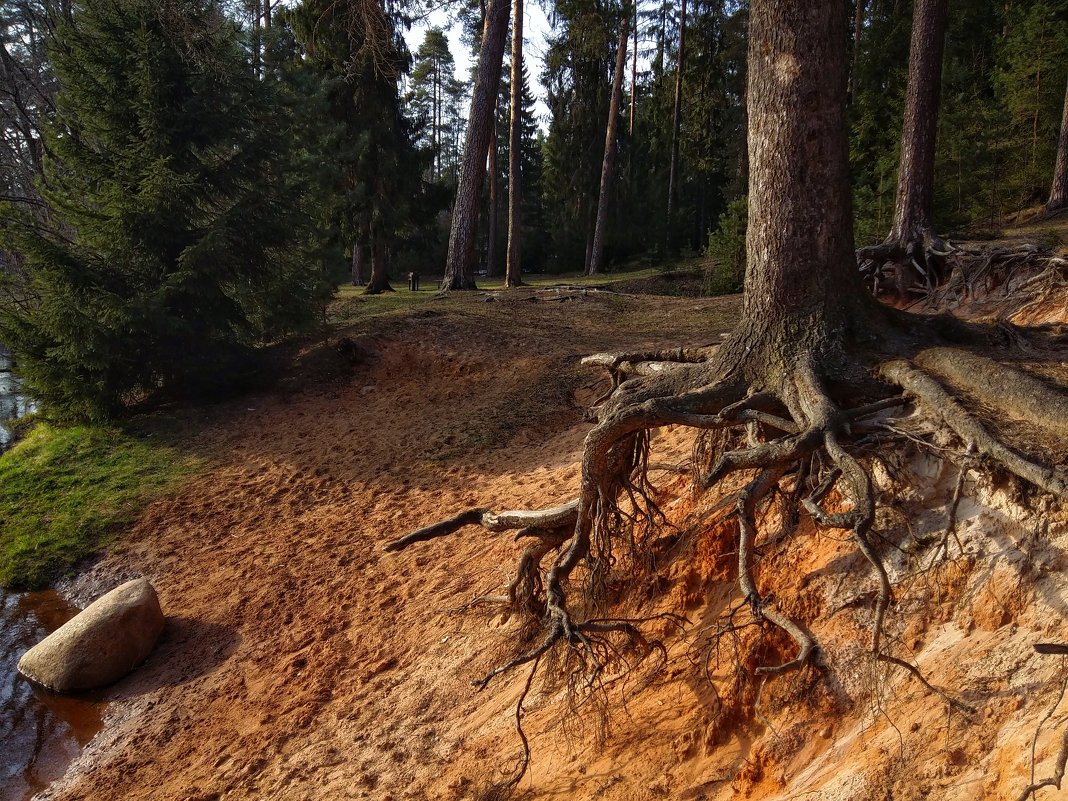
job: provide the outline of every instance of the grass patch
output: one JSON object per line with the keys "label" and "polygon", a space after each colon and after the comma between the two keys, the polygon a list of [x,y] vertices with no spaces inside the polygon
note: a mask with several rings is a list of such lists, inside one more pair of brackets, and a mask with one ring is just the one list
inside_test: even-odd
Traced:
{"label": "grass patch", "polygon": [[97,426],[56,427],[41,422],[18,446],[0,456],[0,585],[20,589],[34,589],[70,572],[76,563],[106,547],[123,523],[129,523],[148,502],[175,488],[198,468],[199,462],[162,443],[137,438],[117,428]]}
{"label": "grass patch", "polygon": [[[424,276],[423,286],[418,292],[412,292],[399,283],[396,291],[369,296],[364,294],[364,287],[340,285],[327,311],[327,322],[334,325],[352,325],[376,317],[403,314],[414,308],[435,300],[440,300],[437,287],[439,279],[431,276]],[[547,288],[558,286],[595,287],[612,288],[615,284],[628,285],[634,282],[665,280],[665,269],[661,267],[633,266],[594,276],[586,276],[581,273],[541,274],[523,274],[522,279],[526,287]],[[480,291],[504,291],[504,276],[482,277],[475,277]]]}
{"label": "grass patch", "polygon": [[404,288],[392,293],[388,292],[377,295],[369,296],[363,294],[364,288],[345,285],[339,288],[327,310],[327,322],[336,325],[351,325],[370,318],[384,315],[404,313],[412,308],[433,300],[437,294],[435,289],[423,289],[417,292],[411,292]]}

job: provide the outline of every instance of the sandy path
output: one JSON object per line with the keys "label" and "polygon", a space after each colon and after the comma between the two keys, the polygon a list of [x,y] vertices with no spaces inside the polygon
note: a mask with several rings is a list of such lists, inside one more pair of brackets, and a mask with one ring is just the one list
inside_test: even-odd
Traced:
{"label": "sandy path", "polygon": [[[294,395],[273,394],[243,401],[205,434],[220,465],[175,497],[149,508],[118,552],[97,565],[74,588],[83,594],[140,573],[154,580],[170,622],[163,642],[144,668],[114,687],[107,726],[45,799],[204,801],[211,799],[473,799],[484,782],[513,765],[517,747],[511,710],[525,676],[514,676],[479,694],[469,683],[500,661],[507,633],[492,613],[457,610],[476,595],[500,591],[519,546],[476,530],[393,556],[380,551],[383,542],[467,506],[546,507],[574,493],[584,431],[574,393],[593,394],[592,378],[553,380],[584,352],[620,345],[698,341],[693,302],[645,299],[636,318],[622,317],[620,304],[528,304],[478,314],[416,318],[360,343],[377,355],[346,377]],[[874,677],[864,658],[872,586],[861,559],[839,538],[815,535],[769,549],[760,573],[813,629],[827,652],[826,669],[774,683],[761,700],[765,722],[723,714],[729,680],[712,691],[694,645],[730,597],[728,523],[702,534],[687,557],[664,566],[650,608],[683,611],[694,625],[671,649],[672,658],[658,683],[612,708],[614,723],[605,740],[597,738],[596,710],[585,710],[578,724],[562,725],[568,708],[559,690],[538,684],[531,695],[528,721],[535,757],[523,792],[531,798],[637,800],[667,798],[947,799],[1008,797],[1026,776],[1030,737],[1053,697],[1055,666],[1029,654],[1032,639],[1058,635],[1054,622],[1068,615],[1064,519],[1051,517],[1050,547],[1024,546],[1033,515],[1007,504],[1000,511],[969,507],[960,537],[978,555],[904,587],[898,600],[913,615],[898,635],[934,683],[964,692],[977,713],[961,721],[903,674]],[[933,493],[956,475],[933,473],[923,490]],[[677,431],[662,438],[678,452],[687,444]],[[1048,762],[1057,742],[1046,737],[1038,756]],[[670,513],[688,513],[684,495]]]}
{"label": "sandy path", "polygon": [[[510,694],[477,697],[469,681],[494,663],[485,628],[451,611],[479,593],[500,591],[518,546],[472,530],[439,548],[390,556],[380,551],[382,542],[469,505],[545,506],[566,500],[578,486],[578,457],[586,426],[573,399],[558,397],[556,414],[533,429],[517,431],[508,449],[491,448],[463,458],[450,457],[472,435],[471,421],[504,413],[520,392],[559,391],[538,381],[547,371],[604,342],[549,341],[571,314],[547,307],[531,311],[545,324],[528,340],[503,341],[490,330],[474,333],[429,320],[360,344],[378,354],[347,379],[313,392],[248,400],[245,412],[207,434],[224,463],[174,498],[151,506],[118,552],[93,568],[80,583],[83,593],[137,573],[147,575],[158,589],[170,623],[162,644],[144,668],[114,688],[107,726],[49,797],[151,799],[420,797],[441,778],[441,765],[469,760],[472,777],[486,773],[480,755],[465,753],[464,742],[485,726],[507,732]],[[461,777],[455,793],[467,794]]]}

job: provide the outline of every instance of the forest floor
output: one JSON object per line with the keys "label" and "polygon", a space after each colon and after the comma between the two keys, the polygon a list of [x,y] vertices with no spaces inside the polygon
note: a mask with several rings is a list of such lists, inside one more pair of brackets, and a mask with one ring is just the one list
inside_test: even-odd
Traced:
{"label": "forest floor", "polygon": [[[61,590],[81,604],[122,580],[144,574],[156,587],[169,622],[162,641],[145,666],[109,690],[106,726],[43,799],[206,801],[210,799],[467,799],[510,772],[520,752],[513,711],[528,674],[520,670],[479,691],[471,683],[517,650],[518,625],[472,599],[502,591],[522,547],[510,538],[473,529],[393,555],[381,551],[385,542],[468,507],[536,508],[569,500],[578,488],[584,408],[608,386],[606,377],[578,365],[579,357],[596,351],[715,343],[739,318],[739,299],[524,290],[402,302],[387,316],[370,316],[363,300],[343,292],[332,313],[340,325],[327,343],[306,349],[278,388],[190,415],[184,445],[213,465],[174,495],[151,504],[110,553]],[[550,678],[534,682],[525,707],[533,760],[518,797],[546,799],[914,799],[1011,798],[1030,782],[1032,739],[1068,671],[1060,657],[1035,655],[1032,642],[1068,639],[1068,513],[1014,488],[967,481],[958,534],[964,553],[935,564],[912,540],[941,526],[957,472],[954,466],[905,457],[912,484],[880,531],[898,586],[894,639],[933,682],[972,708],[967,714],[949,707],[904,672],[872,665],[865,652],[875,584],[850,546],[823,531],[764,541],[761,579],[789,595],[824,647],[823,666],[759,684],[735,681],[729,643],[716,655],[707,637],[732,593],[729,521],[711,498],[692,497],[685,476],[660,477],[662,507],[678,528],[677,541],[646,583],[622,592],[624,604],[643,616],[673,609],[690,621],[681,633],[661,627],[669,660],[652,676],[645,668],[591,696],[574,696]],[[1046,720],[1034,754],[1039,778],[1050,774],[1068,712],[1061,707]],[[687,431],[668,428],[653,439],[654,461],[683,462],[693,443]],[[1047,308],[1046,319],[1064,319],[1063,296]]]}

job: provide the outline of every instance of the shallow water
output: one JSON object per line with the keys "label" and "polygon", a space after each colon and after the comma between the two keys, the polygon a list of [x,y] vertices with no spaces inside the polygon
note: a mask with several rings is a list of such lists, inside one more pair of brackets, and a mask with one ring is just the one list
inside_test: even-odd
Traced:
{"label": "shallow water", "polygon": [[0,801],[25,801],[63,775],[66,768],[101,727],[104,704],[92,697],[53,694],[33,685],[17,673],[16,664],[23,653],[78,612],[53,591],[18,594],[0,592]]}
{"label": "shallow water", "polygon": [[[0,801],[25,801],[62,776],[66,768],[101,727],[104,704],[89,696],[57,695],[32,684],[17,673],[17,662],[24,652],[79,612],[52,590],[30,593],[8,593],[0,589]],[[35,411],[35,403],[21,392],[21,383],[13,372],[9,354],[0,347],[0,453],[11,444],[12,434],[4,423]]]}
{"label": "shallow water", "polygon": [[21,392],[21,383],[12,371],[12,362],[9,354],[0,348],[0,452],[6,449],[11,442],[12,434],[4,423],[18,418],[34,411],[36,407],[33,401]]}

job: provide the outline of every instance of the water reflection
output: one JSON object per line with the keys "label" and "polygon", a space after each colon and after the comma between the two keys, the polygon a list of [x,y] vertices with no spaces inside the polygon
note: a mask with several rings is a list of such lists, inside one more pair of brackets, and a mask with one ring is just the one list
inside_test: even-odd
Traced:
{"label": "water reflection", "polygon": [[18,660],[26,650],[78,612],[51,590],[37,593],[7,594],[0,591],[0,744],[0,801],[25,801],[63,775],[66,767],[101,727],[103,704],[91,696],[65,696],[49,693],[33,685],[18,674],[16,668]]}
{"label": "water reflection", "polygon": [[0,348],[0,453],[10,445],[12,438],[12,433],[6,425],[7,421],[13,420],[35,411],[35,405],[32,400],[21,393],[21,382],[12,371],[13,364],[10,355],[7,351]]}
{"label": "water reflection", "polygon": [[[24,679],[17,671],[17,662],[23,653],[78,612],[53,591],[9,595],[0,588],[0,801],[26,801],[63,775],[67,766],[100,729],[104,705],[89,695],[67,696],[50,693]],[[12,371],[13,364],[9,353],[0,346],[0,453],[11,444],[12,434],[5,423],[35,411],[35,404],[21,392],[21,383]]]}

